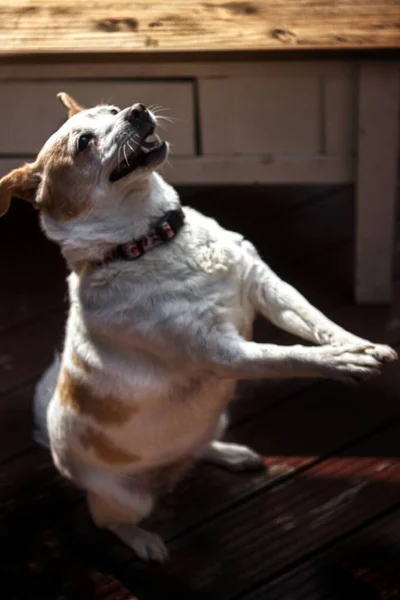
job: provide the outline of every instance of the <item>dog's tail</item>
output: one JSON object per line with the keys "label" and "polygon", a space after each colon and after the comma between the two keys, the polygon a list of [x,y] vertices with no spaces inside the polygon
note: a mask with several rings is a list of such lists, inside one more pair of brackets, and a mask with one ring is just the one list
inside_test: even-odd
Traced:
{"label": "dog's tail", "polygon": [[59,354],[56,354],[53,362],[43,375],[36,386],[34,396],[34,422],[33,437],[38,443],[46,447],[50,447],[50,443],[47,422],[47,412],[50,401],[55,391],[60,367],[60,358]]}

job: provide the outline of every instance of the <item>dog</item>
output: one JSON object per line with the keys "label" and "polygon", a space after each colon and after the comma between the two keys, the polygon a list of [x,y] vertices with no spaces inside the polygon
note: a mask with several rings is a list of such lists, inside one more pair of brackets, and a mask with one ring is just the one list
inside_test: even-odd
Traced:
{"label": "dog", "polygon": [[[250,242],[189,207],[182,207],[176,191],[156,172],[167,159],[169,145],[156,134],[157,116],[140,103],[121,110],[108,104],[86,109],[65,92],[57,95],[69,113],[66,121],[46,142],[34,161],[10,172],[0,180],[0,214],[7,212],[12,196],[26,200],[39,210],[41,225],[47,237],[59,244],[70,271],[68,278],[70,305],[63,350],[39,381],[35,393],[36,438],[42,443],[49,444],[56,469],[86,491],[89,509],[96,525],[113,531],[143,559],[162,561],[168,557],[166,546],[158,536],[137,525],[149,516],[160,494],[173,487],[196,461],[206,460],[236,471],[263,467],[262,457],[245,446],[219,441],[226,426],[226,410],[239,379],[313,377],[352,382],[380,374],[383,364],[398,359],[394,349],[359,338],[333,323],[266,265]],[[273,324],[314,344],[286,346],[252,342],[252,324],[257,312]]]}

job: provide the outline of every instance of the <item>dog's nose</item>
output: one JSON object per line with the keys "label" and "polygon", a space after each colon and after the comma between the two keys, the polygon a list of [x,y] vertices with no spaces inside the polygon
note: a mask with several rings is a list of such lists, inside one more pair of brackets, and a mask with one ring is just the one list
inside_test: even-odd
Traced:
{"label": "dog's nose", "polygon": [[132,106],[128,111],[126,115],[126,119],[131,123],[135,121],[147,122],[151,122],[151,117],[149,112],[143,104],[137,103]]}

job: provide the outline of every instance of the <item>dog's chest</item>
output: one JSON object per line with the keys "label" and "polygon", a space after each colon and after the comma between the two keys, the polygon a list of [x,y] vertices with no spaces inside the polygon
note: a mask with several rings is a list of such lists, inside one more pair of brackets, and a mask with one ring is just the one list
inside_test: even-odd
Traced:
{"label": "dog's chest", "polygon": [[[119,337],[125,333],[130,337],[130,344],[137,342],[146,346],[153,339],[168,336],[172,343],[175,335],[182,340],[186,332],[195,327],[199,329],[199,335],[214,326],[224,322],[232,323],[243,336],[248,337],[254,316],[242,267],[236,256],[228,250],[206,246],[199,251],[191,262],[181,261],[181,264],[170,264],[166,262],[162,265],[150,264],[148,272],[130,272],[125,267],[123,276],[111,275],[109,286],[90,286],[80,298],[87,322],[96,330],[108,329],[109,334],[113,328]],[[76,290],[72,289],[72,296],[76,295]]]}

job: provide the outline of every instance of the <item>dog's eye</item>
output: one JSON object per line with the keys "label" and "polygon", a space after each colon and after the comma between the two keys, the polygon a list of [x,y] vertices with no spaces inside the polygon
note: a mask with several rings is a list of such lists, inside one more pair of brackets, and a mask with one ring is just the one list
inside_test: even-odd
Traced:
{"label": "dog's eye", "polygon": [[91,134],[83,134],[78,138],[77,145],[77,149],[79,152],[82,151],[87,148],[93,137],[93,135]]}
{"label": "dog's eye", "polygon": [[111,109],[110,108],[110,113],[113,115],[117,115],[119,112],[119,110],[115,108]]}

